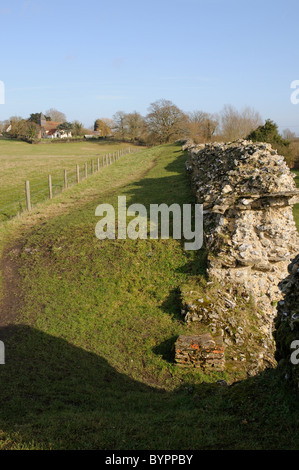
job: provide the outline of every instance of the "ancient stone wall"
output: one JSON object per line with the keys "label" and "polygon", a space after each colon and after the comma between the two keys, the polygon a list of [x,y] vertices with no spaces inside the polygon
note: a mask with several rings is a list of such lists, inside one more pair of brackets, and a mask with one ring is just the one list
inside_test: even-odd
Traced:
{"label": "ancient stone wall", "polygon": [[[255,301],[257,309],[254,327],[262,334],[261,340],[264,350],[271,350],[266,361],[271,362],[272,351],[271,347],[273,323],[277,313],[276,306],[283,296],[279,285],[288,275],[288,266],[299,250],[299,240],[293,216],[293,204],[299,201],[299,192],[296,188],[293,176],[285,161],[270,144],[253,142],[244,140],[231,143],[219,143],[195,145],[188,141],[182,148],[188,150],[189,156],[186,166],[196,198],[196,202],[203,204],[205,240],[207,251],[207,271],[210,281],[214,279],[224,286],[218,293],[218,300],[214,304],[223,306],[217,320],[206,306],[199,303],[186,301],[183,306],[183,313],[187,321],[202,321],[205,315],[206,324],[214,324],[215,330],[220,327],[225,338],[228,329],[232,332],[226,340],[236,343],[239,336],[241,346],[246,334],[248,318],[242,326],[240,317],[231,324],[237,304],[234,286],[238,287],[244,300],[248,296]],[[262,350],[257,350],[252,362],[265,355]],[[241,347],[239,352],[241,356],[245,354]],[[247,336],[252,338],[252,332]]]}
{"label": "ancient stone wall", "polygon": [[274,335],[276,343],[276,351],[275,355],[281,369],[284,371],[285,379],[289,380],[295,388],[299,389],[299,254],[289,266],[289,274],[280,284],[280,288],[283,294],[283,299],[278,302],[277,313],[277,317],[275,320],[275,327]]}

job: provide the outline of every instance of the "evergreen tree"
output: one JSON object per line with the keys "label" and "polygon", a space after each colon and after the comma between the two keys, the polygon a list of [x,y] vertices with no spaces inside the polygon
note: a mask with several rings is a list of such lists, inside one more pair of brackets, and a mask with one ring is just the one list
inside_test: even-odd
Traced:
{"label": "evergreen tree", "polygon": [[264,125],[260,126],[255,130],[250,133],[247,137],[248,140],[263,142],[285,146],[289,146],[290,142],[287,140],[282,138],[278,131],[278,127],[276,123],[269,119],[267,119]]}

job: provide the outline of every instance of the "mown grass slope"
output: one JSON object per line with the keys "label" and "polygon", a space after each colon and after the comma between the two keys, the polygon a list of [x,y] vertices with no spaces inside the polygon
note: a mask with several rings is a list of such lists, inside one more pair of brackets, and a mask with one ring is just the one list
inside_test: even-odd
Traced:
{"label": "mown grass slope", "polygon": [[258,377],[245,380],[229,387],[217,384],[217,379],[230,378],[219,374],[206,376],[196,370],[186,371],[173,365],[172,346],[178,334],[193,331],[181,321],[178,292],[181,285],[205,273],[204,252],[186,252],[179,240],[98,240],[94,233],[96,219],[94,212],[97,205],[104,202],[117,205],[117,195],[126,195],[128,204],[139,202],[147,207],[152,203],[187,203],[193,200],[184,167],[186,157],[178,145],[168,145],[125,157],[81,185],[58,197],[57,202],[66,204],[66,210],[55,213],[55,201],[50,202],[42,211],[53,209],[49,217],[35,220],[31,227],[18,228],[19,241],[9,248],[5,258],[19,266],[19,278],[5,287],[12,289],[4,296],[3,307],[13,302],[19,313],[14,325],[0,330],[0,337],[5,339],[7,364],[0,367],[0,430],[0,449],[17,449],[236,449],[298,448],[298,402],[284,384],[279,371],[271,370]]}

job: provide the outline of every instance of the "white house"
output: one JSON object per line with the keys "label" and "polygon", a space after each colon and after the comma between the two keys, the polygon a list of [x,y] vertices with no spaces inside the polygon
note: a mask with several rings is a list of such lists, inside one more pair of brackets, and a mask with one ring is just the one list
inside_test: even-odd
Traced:
{"label": "white house", "polygon": [[68,132],[64,130],[63,130],[51,129],[53,130],[49,130],[45,135],[46,138],[53,139],[58,138],[63,139],[68,138],[72,138],[72,134],[70,131]]}

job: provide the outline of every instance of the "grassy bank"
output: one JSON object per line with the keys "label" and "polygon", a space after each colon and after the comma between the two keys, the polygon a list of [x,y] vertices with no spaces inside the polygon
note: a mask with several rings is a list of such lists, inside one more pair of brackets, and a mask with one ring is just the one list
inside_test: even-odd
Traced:
{"label": "grassy bank", "polygon": [[15,269],[18,265],[18,276],[3,279],[4,293],[3,306],[17,316],[13,326],[0,329],[0,337],[5,340],[7,362],[0,369],[0,430],[0,449],[230,449],[253,449],[298,448],[298,405],[277,371],[271,370],[258,377],[242,381],[229,387],[217,384],[217,380],[231,378],[220,374],[206,376],[196,370],[186,371],[174,366],[172,347],[178,335],[193,330],[181,321],[179,306],[179,286],[205,273],[204,252],[186,252],[179,240],[98,240],[94,233],[96,223],[95,208],[99,203],[111,203],[117,210],[117,195],[127,196],[127,204],[141,203],[148,207],[154,203],[187,203],[193,201],[184,166],[186,157],[178,145],[168,145],[127,156],[43,206],[32,213],[8,224],[2,231],[3,245],[12,227],[15,241],[5,252],[6,263]]}

